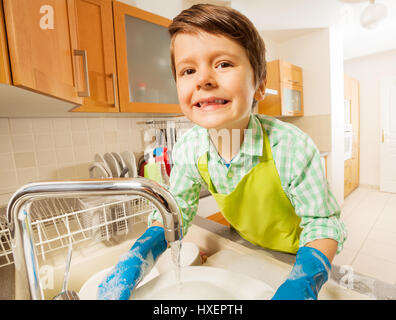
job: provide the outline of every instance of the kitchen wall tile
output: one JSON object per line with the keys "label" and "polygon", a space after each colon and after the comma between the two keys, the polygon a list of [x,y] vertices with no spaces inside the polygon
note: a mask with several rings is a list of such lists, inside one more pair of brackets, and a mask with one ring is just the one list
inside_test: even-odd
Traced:
{"label": "kitchen wall tile", "polygon": [[72,131],[72,140],[73,146],[83,147],[84,146],[89,146],[89,140],[88,131]]}
{"label": "kitchen wall tile", "polygon": [[20,153],[14,153],[15,165],[17,169],[24,168],[28,168],[37,166],[35,154],[34,152],[22,152]]}
{"label": "kitchen wall tile", "polygon": [[64,132],[62,133],[56,133],[52,136],[54,136],[55,148],[63,148],[72,147],[73,143],[72,142],[72,136],[71,132]]}
{"label": "kitchen wall tile", "polygon": [[15,170],[15,164],[13,156],[13,153],[9,152],[10,153],[0,153],[0,172],[2,171],[6,171]]}
{"label": "kitchen wall tile", "polygon": [[85,162],[92,162],[94,159],[88,147],[74,147],[74,161],[78,163]]}
{"label": "kitchen wall tile", "polygon": [[34,139],[33,135],[11,135],[12,139],[13,151],[16,152],[22,152],[35,151]]}
{"label": "kitchen wall tile", "polygon": [[104,144],[104,135],[103,131],[89,131],[89,141],[91,146],[103,146]]}
{"label": "kitchen wall tile", "polygon": [[43,166],[39,166],[38,169],[39,179],[42,180],[56,180],[57,178],[57,169],[56,165],[51,164],[53,165]]}
{"label": "kitchen wall tile", "polygon": [[74,155],[73,148],[60,148],[55,150],[56,155],[56,159],[58,167],[63,164],[67,164],[66,165],[74,161]]}
{"label": "kitchen wall tile", "polygon": [[53,118],[52,120],[52,124],[53,132],[67,132],[71,131],[71,119],[67,118]]}
{"label": "kitchen wall tile", "polygon": [[15,135],[31,134],[33,133],[32,124],[32,119],[21,119],[18,118],[14,119],[10,119],[10,125],[11,133]]}
{"label": "kitchen wall tile", "polygon": [[81,179],[88,179],[89,177],[89,163],[82,163],[75,166],[75,172],[76,178]]}
{"label": "kitchen wall tile", "polygon": [[52,151],[55,147],[54,139],[53,134],[49,133],[47,134],[36,134],[34,135],[35,147],[36,151],[41,150],[45,150],[52,149]]}
{"label": "kitchen wall tile", "polygon": [[103,128],[105,132],[111,131],[115,131],[119,129],[118,125],[117,124],[117,119],[113,118],[104,118],[103,121]]}
{"label": "kitchen wall tile", "polygon": [[37,118],[39,119],[34,119],[32,120],[33,126],[33,132],[36,133],[50,133],[52,130],[52,124],[50,120],[49,119],[41,118]]}
{"label": "kitchen wall tile", "polygon": [[88,129],[87,122],[85,118],[72,118],[71,121],[71,127],[72,131],[87,131]]}
{"label": "kitchen wall tile", "polygon": [[37,164],[39,167],[44,166],[56,166],[56,158],[55,151],[52,149],[48,149],[50,150],[41,150],[37,152],[36,151],[36,156]]}
{"label": "kitchen wall tile", "polygon": [[12,152],[13,150],[12,146],[11,137],[8,135],[0,135],[0,153],[5,153]]}
{"label": "kitchen wall tile", "polygon": [[87,119],[88,130],[91,131],[99,131],[103,132],[103,119],[101,118],[87,118],[86,121]]}
{"label": "kitchen wall tile", "polygon": [[[7,205],[13,194],[13,192],[7,193],[9,192],[3,194],[0,194],[0,206],[5,206],[3,207],[7,206]],[[0,192],[1,193],[1,189]]]}
{"label": "kitchen wall tile", "polygon": [[18,183],[21,187],[22,186],[29,183],[34,182],[38,180],[38,172],[37,167],[32,167],[34,168],[25,168],[17,169],[17,175]]}
{"label": "kitchen wall tile", "polygon": [[118,143],[118,136],[116,131],[109,131],[104,133],[104,143],[107,145],[114,145]]}
{"label": "kitchen wall tile", "polygon": [[118,131],[118,141],[121,143],[129,143],[131,140],[131,132],[128,130],[122,130]]}
{"label": "kitchen wall tile", "polygon": [[57,179],[61,180],[65,180],[76,179],[77,177],[74,166],[62,166],[62,168],[57,170]]}
{"label": "kitchen wall tile", "polygon": [[16,170],[9,170],[5,171],[1,171],[0,173],[1,177],[0,182],[0,188],[4,190],[8,190],[8,193],[10,188],[17,188],[18,184],[16,172]]}
{"label": "kitchen wall tile", "polygon": [[117,119],[117,126],[119,130],[124,130],[129,131],[131,128],[131,124],[130,119],[126,118],[121,118]]}
{"label": "kitchen wall tile", "polygon": [[7,118],[0,118],[0,136],[3,135],[8,135],[10,134],[9,123],[9,119]]}

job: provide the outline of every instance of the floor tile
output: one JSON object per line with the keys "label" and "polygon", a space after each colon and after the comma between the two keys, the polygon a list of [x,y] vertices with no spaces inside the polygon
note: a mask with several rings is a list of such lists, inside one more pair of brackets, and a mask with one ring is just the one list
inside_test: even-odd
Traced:
{"label": "floor tile", "polygon": [[360,273],[374,278],[380,280],[387,282],[387,283],[396,284],[396,263],[393,263],[386,260],[362,253],[358,253],[356,258],[352,265],[353,270]]}
{"label": "floor tile", "polygon": [[344,247],[341,252],[337,255],[334,258],[332,263],[337,265],[339,266],[348,265],[352,265],[353,261],[354,260],[356,256],[358,251],[356,250],[354,250],[344,246]]}

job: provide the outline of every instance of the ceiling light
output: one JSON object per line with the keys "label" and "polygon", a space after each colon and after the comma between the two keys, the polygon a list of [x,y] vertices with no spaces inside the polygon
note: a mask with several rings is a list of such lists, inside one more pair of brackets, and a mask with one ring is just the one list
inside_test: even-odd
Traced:
{"label": "ceiling light", "polygon": [[387,14],[387,9],[385,5],[383,4],[377,3],[376,5],[375,0],[370,0],[370,4],[364,9],[360,17],[360,22],[363,27],[367,29],[373,29],[377,28],[382,21],[386,18]]}

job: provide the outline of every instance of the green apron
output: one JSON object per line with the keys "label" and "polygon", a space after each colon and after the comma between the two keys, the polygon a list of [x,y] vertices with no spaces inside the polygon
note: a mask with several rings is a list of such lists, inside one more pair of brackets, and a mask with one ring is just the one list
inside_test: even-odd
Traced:
{"label": "green apron", "polygon": [[299,237],[302,229],[299,227],[300,219],[296,214],[293,206],[284,191],[273,159],[269,140],[263,127],[262,129],[264,138],[263,149],[263,154],[260,158],[260,162],[247,173],[240,181],[232,192],[226,195],[218,193],[212,183],[208,169],[207,153],[203,154],[198,160],[198,169],[203,179],[207,184],[209,190],[215,199],[224,217],[237,232],[246,240],[256,245],[273,250],[291,253],[297,253],[299,246]]}

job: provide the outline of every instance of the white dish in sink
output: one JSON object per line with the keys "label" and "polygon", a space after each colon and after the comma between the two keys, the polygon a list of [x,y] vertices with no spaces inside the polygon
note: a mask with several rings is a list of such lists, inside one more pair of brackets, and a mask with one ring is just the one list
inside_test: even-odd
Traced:
{"label": "white dish in sink", "polygon": [[242,274],[219,268],[199,266],[190,266],[181,268],[181,287],[177,287],[174,270],[170,270],[165,273],[161,274],[132,292],[130,300],[252,300],[267,300],[271,299],[275,292],[269,285],[261,281]]}

